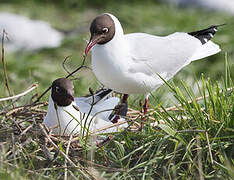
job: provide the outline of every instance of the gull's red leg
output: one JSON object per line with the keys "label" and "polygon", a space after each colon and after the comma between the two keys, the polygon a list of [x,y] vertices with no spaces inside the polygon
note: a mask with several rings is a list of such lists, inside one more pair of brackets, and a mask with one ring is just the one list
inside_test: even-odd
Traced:
{"label": "gull's red leg", "polygon": [[[112,123],[117,123],[120,118],[121,109],[120,108],[117,112],[117,114],[113,120],[112,119]],[[129,94],[124,94],[122,99],[122,103],[127,103],[128,95]]]}
{"label": "gull's red leg", "polygon": [[146,115],[148,111],[149,106],[149,102],[148,98],[145,98],[145,103],[143,107],[143,112],[144,110],[142,120],[142,128],[143,128],[146,121]]}

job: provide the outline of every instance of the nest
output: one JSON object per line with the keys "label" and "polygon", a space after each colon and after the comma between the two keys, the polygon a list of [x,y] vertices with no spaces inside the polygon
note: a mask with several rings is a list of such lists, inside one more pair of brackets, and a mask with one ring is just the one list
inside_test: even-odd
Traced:
{"label": "nest", "polygon": [[[34,84],[22,93],[15,96],[0,99],[0,101],[6,101],[10,103],[6,106],[0,111],[0,115],[2,118],[0,128],[1,133],[0,138],[0,146],[5,147],[5,153],[8,160],[20,158],[17,154],[24,148],[28,146],[33,142],[37,142],[40,147],[37,151],[41,151],[43,155],[41,156],[45,159],[52,161],[54,160],[56,155],[59,154],[64,157],[66,164],[79,170],[79,171],[85,178],[87,175],[83,173],[86,172],[89,176],[93,177],[94,175],[87,169],[82,166],[80,162],[84,161],[89,164],[93,166],[101,166],[90,161],[84,160],[82,157],[82,145],[79,141],[81,137],[77,136],[63,136],[53,135],[50,130],[45,127],[42,122],[47,112],[46,109],[48,105],[48,102],[41,102],[37,100],[26,105],[20,106],[15,106],[13,102],[19,101],[24,96],[31,96],[28,94],[39,86],[36,84]],[[114,124],[110,126],[103,127],[95,132],[101,131],[128,122],[130,126],[125,130],[130,131],[139,131],[140,125],[136,123],[136,119],[138,119],[143,115],[140,111],[129,109],[127,116],[124,121],[119,122]],[[103,137],[106,137],[102,141],[98,141],[92,136],[88,136],[92,138],[87,138],[87,146],[95,146],[94,151],[101,148],[107,144],[114,138],[115,134],[109,134]],[[34,94],[32,97],[26,97],[30,99],[36,98]],[[65,152],[61,150],[61,145],[65,151]],[[57,168],[61,166],[61,164],[57,164]],[[107,162],[108,161],[104,154],[103,155]],[[107,167],[102,166],[102,169]],[[110,169],[113,171],[113,168]],[[88,140],[92,139],[92,141]]]}
{"label": "nest", "polygon": [[[32,137],[38,136],[42,136],[46,137],[50,139],[55,143],[59,141],[67,142],[69,136],[59,136],[54,135],[42,124],[41,124],[47,112],[45,109],[48,105],[48,102],[40,102],[37,100],[27,105],[20,106],[16,106],[12,102],[0,111],[0,116],[3,117],[1,125],[1,130],[2,134],[0,139],[2,143],[3,142],[10,138],[11,134],[17,135],[21,139],[29,134]],[[126,123],[126,121],[131,122],[135,122],[130,126],[128,130],[132,130],[136,129],[140,127],[138,123],[134,121],[139,118],[142,114],[140,111],[129,109],[128,114],[125,121],[118,122],[110,126],[103,127],[95,131],[98,132],[110,128]],[[1,98],[0,101],[10,101],[14,99],[18,99],[24,96],[29,96],[29,93],[39,86],[35,84],[31,86],[24,92],[15,96],[5,98]],[[74,136],[71,142],[74,142],[79,138]],[[35,96],[33,96],[29,99],[31,99]]]}

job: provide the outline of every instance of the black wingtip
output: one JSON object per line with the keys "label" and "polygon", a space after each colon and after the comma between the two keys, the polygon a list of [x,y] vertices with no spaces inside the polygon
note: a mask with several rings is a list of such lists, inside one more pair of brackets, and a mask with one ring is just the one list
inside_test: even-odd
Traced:
{"label": "black wingtip", "polygon": [[205,30],[211,29],[214,28],[216,29],[216,32],[220,26],[221,27],[227,25],[226,23],[222,23],[224,24],[219,24],[213,25],[209,27],[206,29]]}
{"label": "black wingtip", "polygon": [[224,24],[215,25],[213,26],[219,27],[227,25],[227,23],[222,23]]}
{"label": "black wingtip", "polygon": [[201,41],[202,44],[204,44],[208,42],[209,40],[213,38],[215,34],[218,30],[218,26],[219,27],[226,25],[226,23],[222,24],[216,25],[213,25],[205,29],[197,31],[187,33],[192,36],[193,36]]}
{"label": "black wingtip", "polygon": [[97,94],[97,95],[100,99],[101,100],[102,99],[109,94],[113,92],[113,90],[111,89],[103,89],[95,93]]}
{"label": "black wingtip", "polygon": [[112,95],[110,94],[114,91],[110,89],[105,89],[103,88],[95,92],[91,89],[89,89],[90,92],[91,93],[85,96],[82,96],[86,98],[86,100],[85,101],[90,104],[94,105],[101,101],[101,100],[106,99],[110,96]]}
{"label": "black wingtip", "polygon": [[128,103],[126,102],[127,103],[122,103],[117,105],[109,116],[108,119],[113,123],[119,122],[117,121],[115,121],[119,119],[119,115],[121,117],[125,117],[127,115],[128,109]]}

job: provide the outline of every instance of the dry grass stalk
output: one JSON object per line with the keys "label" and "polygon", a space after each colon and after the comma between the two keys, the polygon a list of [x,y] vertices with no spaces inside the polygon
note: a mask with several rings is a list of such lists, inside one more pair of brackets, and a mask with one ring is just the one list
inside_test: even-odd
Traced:
{"label": "dry grass stalk", "polygon": [[9,96],[12,96],[12,94],[9,86],[7,73],[5,59],[5,53],[4,44],[5,38],[7,34],[5,30],[6,29],[3,29],[2,40],[2,59],[1,57],[2,61],[4,75],[5,85],[8,91]]}
{"label": "dry grass stalk", "polygon": [[[14,115],[19,117],[20,115],[25,116],[26,116],[27,112],[30,113],[27,115],[31,115],[32,118],[35,115],[37,116],[39,112],[40,113],[45,114],[46,112],[47,111],[40,110],[37,108],[43,107],[48,105],[48,103],[46,102],[41,102],[43,103],[33,104],[21,106],[16,107],[9,110],[7,110],[0,112],[0,115],[4,115],[8,117],[9,116]],[[35,114],[33,113],[34,110],[37,113]]]}
{"label": "dry grass stalk", "polygon": [[[89,172],[80,164],[78,164],[78,166],[62,151],[60,149],[54,142],[50,137],[45,130],[44,126],[41,124],[39,124],[40,127],[43,133],[46,137],[48,140],[57,151],[65,158],[72,167],[76,168],[76,170],[78,170],[82,175],[84,177],[87,179],[91,179],[90,177],[94,178],[95,179],[93,175]],[[81,170],[84,170],[87,174],[86,174]],[[87,176],[88,173],[89,176]]]}
{"label": "dry grass stalk", "polygon": [[209,152],[211,163],[212,165],[214,162],[212,154],[209,140],[208,133],[207,131],[205,132],[208,146]]}
{"label": "dry grass stalk", "polygon": [[17,95],[9,97],[4,98],[0,98],[0,102],[5,101],[6,101],[18,98],[26,95],[30,92],[37,88],[38,86],[39,85],[35,83],[33,84],[23,92]]}
{"label": "dry grass stalk", "polygon": [[[71,142],[73,136],[71,135],[69,139],[68,144],[66,150],[66,155],[68,156],[70,146]],[[65,169],[64,176],[64,180],[67,180],[67,171],[68,173],[67,164],[67,159],[65,159]]]}
{"label": "dry grass stalk", "polygon": [[198,164],[198,168],[200,179],[200,180],[204,180],[204,175],[203,177],[204,172],[203,174],[202,160],[201,147],[200,136],[198,135],[196,135],[197,146],[197,150]]}

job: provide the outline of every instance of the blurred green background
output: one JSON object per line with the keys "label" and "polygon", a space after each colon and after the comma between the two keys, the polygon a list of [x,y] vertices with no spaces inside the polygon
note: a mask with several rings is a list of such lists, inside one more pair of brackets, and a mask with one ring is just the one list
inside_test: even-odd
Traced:
{"label": "blurred green background", "polygon": [[[118,17],[124,29],[125,33],[138,32],[143,32],[163,36],[178,31],[190,32],[204,28],[214,24],[220,24],[227,23],[227,25],[220,28],[213,41],[221,46],[222,52],[218,54],[192,63],[177,74],[173,81],[183,80],[190,84],[192,88],[196,88],[196,81],[199,81],[202,72],[205,77],[209,77],[214,81],[222,81],[222,74],[224,74],[224,59],[225,53],[227,53],[230,66],[233,66],[233,47],[234,39],[233,32],[234,26],[233,22],[234,16],[225,13],[210,11],[204,9],[186,8],[181,8],[168,4],[163,4],[155,0],[148,0],[144,1],[136,0],[125,1],[103,0],[95,0],[91,1],[83,0],[32,0],[13,0],[10,2],[6,0],[0,0],[0,12],[9,12],[23,15],[36,20],[43,20],[48,22],[57,30],[64,33],[65,37],[60,47],[51,49],[42,49],[38,51],[30,52],[21,52],[9,53],[6,48],[6,61],[10,87],[15,94],[19,93],[23,91],[34,82],[39,82],[38,94],[42,93],[56,78],[66,76],[67,74],[62,67],[62,63],[66,56],[70,56],[70,60],[67,63],[67,68],[71,71],[78,67],[81,62],[84,49],[86,44],[89,39],[89,25],[94,17],[99,14],[105,12],[111,13]],[[75,75],[79,78],[74,82],[77,96],[88,94],[88,86],[97,89],[99,85],[91,71],[86,68]],[[154,94],[153,103],[167,103],[170,96],[164,96],[168,88],[164,86],[158,89]],[[8,95],[4,84],[3,77],[2,64],[1,63],[0,80],[0,97],[5,97]],[[90,65],[90,54],[85,64]],[[131,98],[132,100],[140,98],[135,96]],[[42,98],[46,100],[49,94]],[[230,74],[234,77],[234,71]]]}

